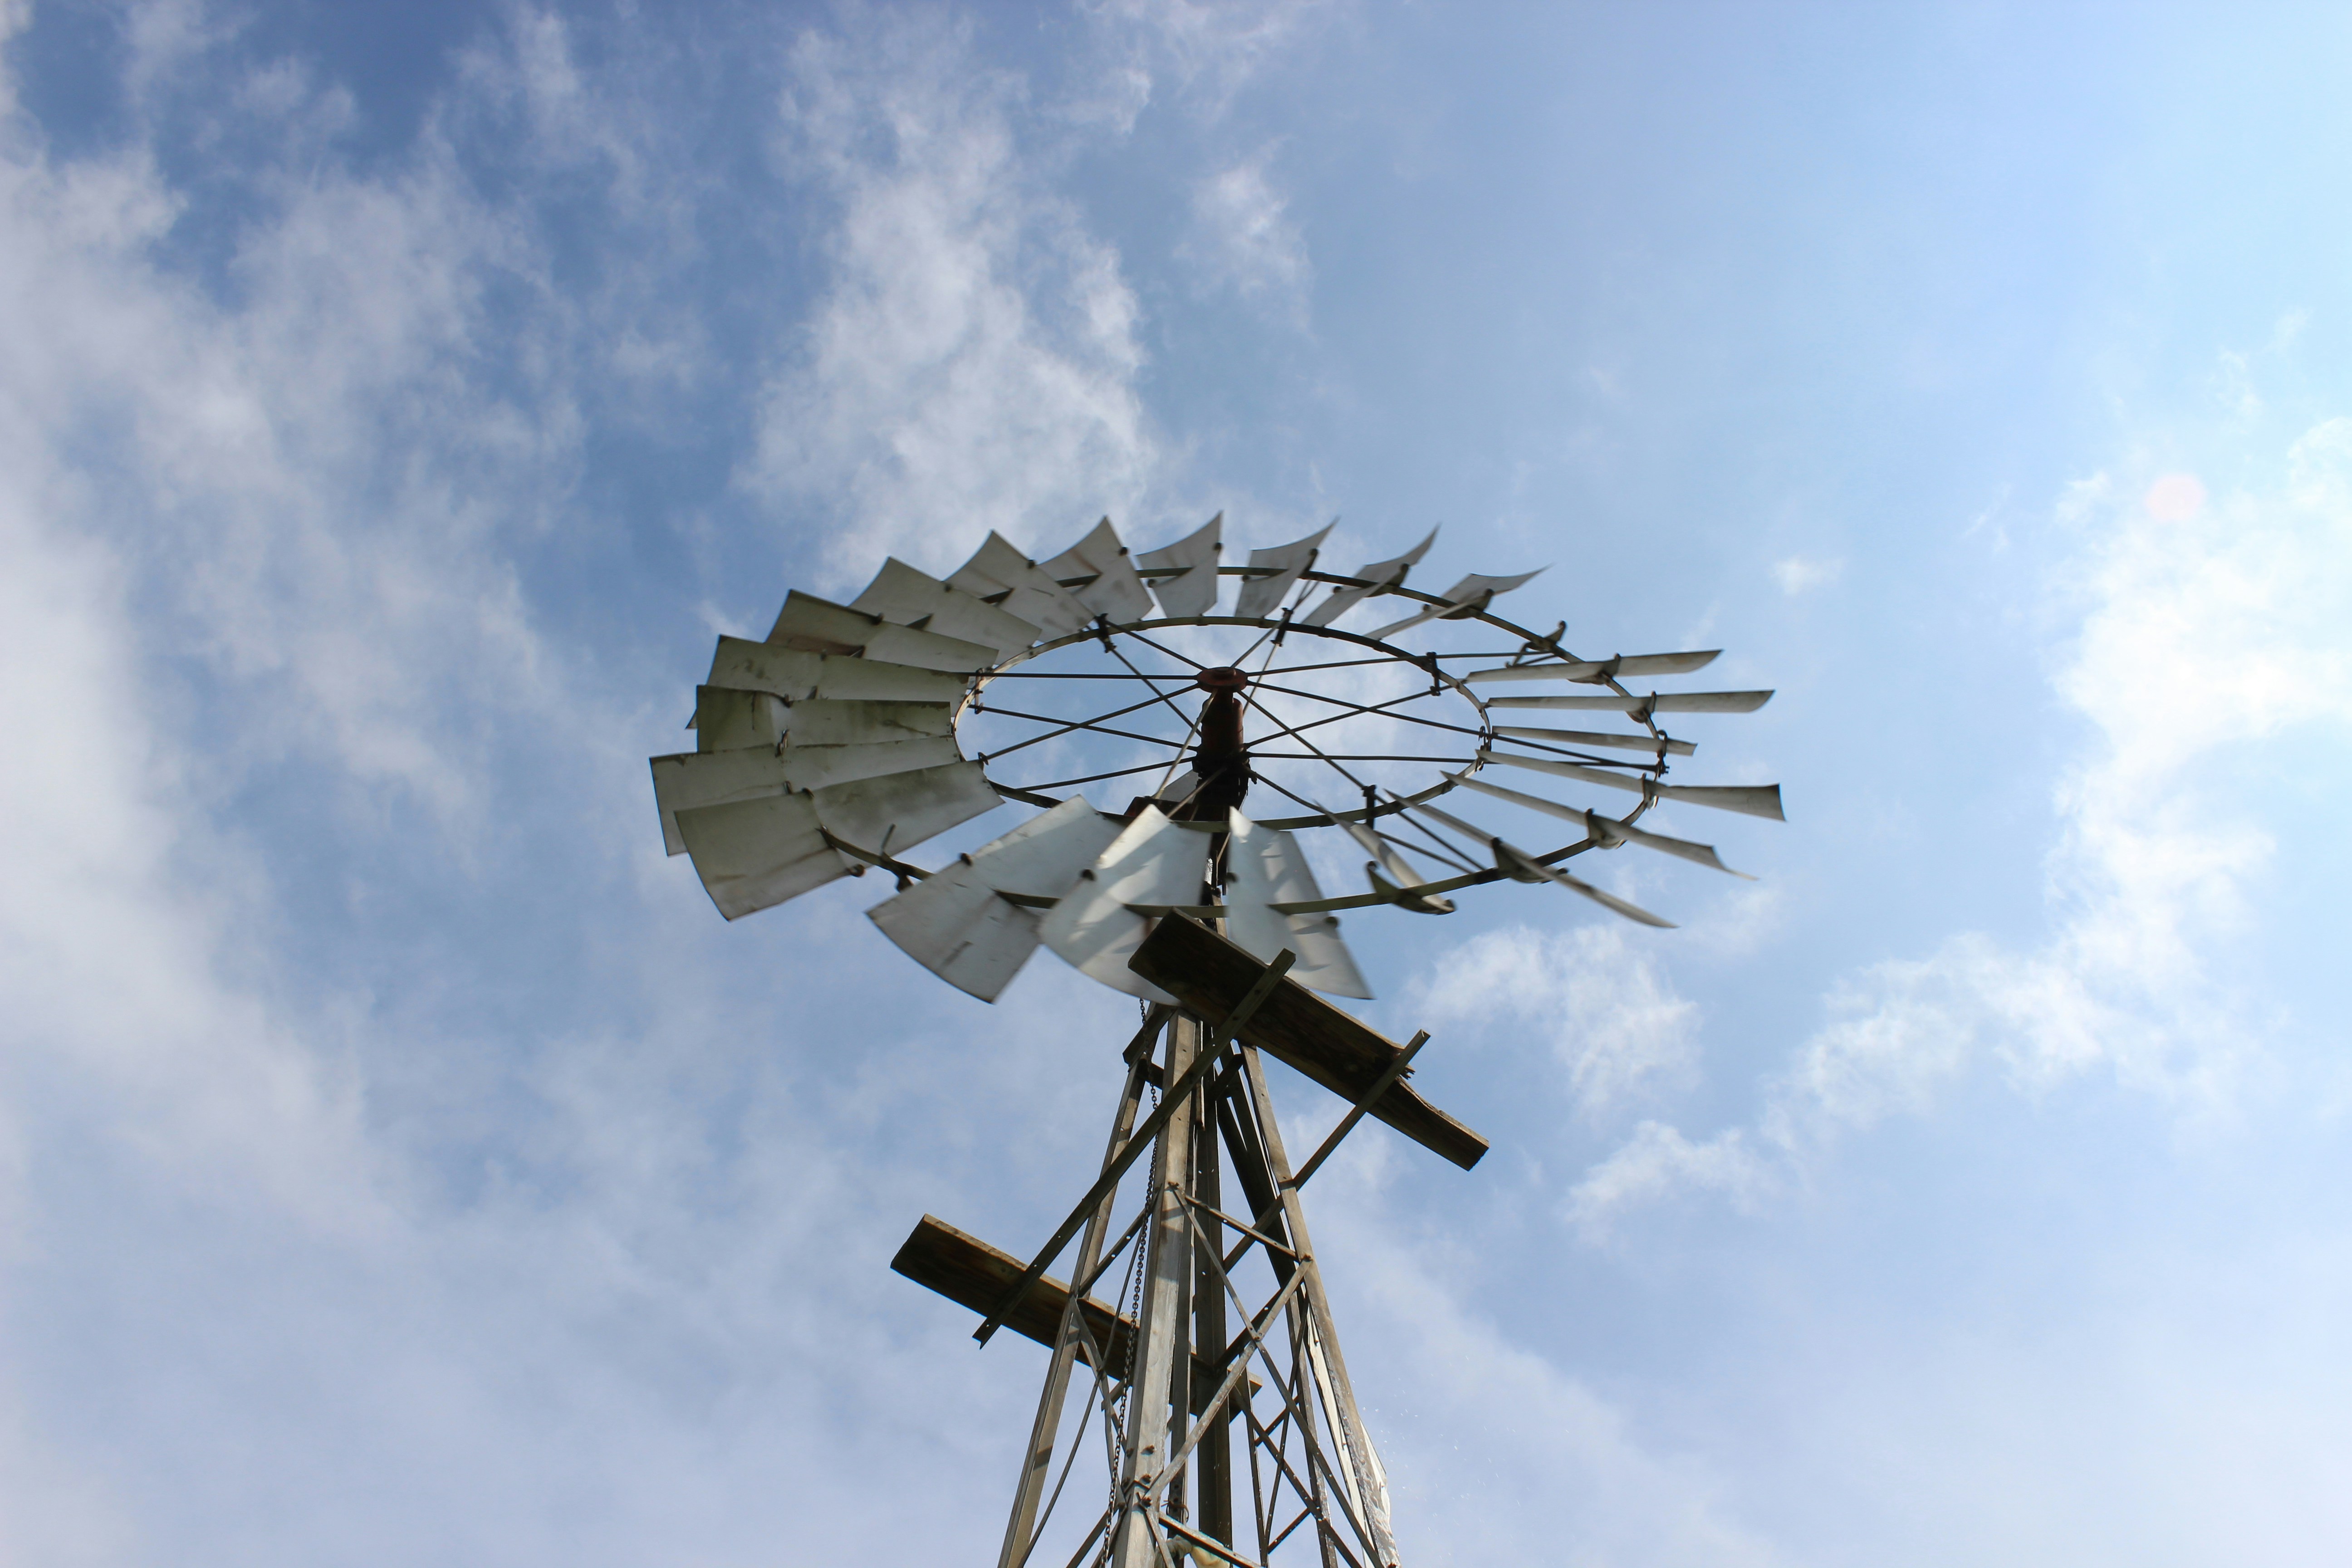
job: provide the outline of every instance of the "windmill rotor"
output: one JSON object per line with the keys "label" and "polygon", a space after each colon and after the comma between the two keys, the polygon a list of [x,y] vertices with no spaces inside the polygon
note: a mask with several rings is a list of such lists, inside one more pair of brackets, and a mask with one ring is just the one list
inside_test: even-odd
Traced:
{"label": "windmill rotor", "polygon": [[[1347,574],[1318,570],[1329,528],[1224,565],[1222,514],[1169,546],[1134,555],[1108,518],[1043,562],[993,531],[944,580],[893,557],[846,605],[793,590],[764,640],[721,637],[694,706],[695,751],[651,760],[667,850],[689,855],[719,910],[733,920],[877,867],[893,873],[898,889],[869,912],[884,935],[950,984],[992,1001],[1040,945],[1115,988],[1162,1001],[1123,965],[1155,920],[1172,910],[1219,921],[1260,958],[1289,947],[1300,983],[1349,996],[1370,994],[1338,931],[1340,914],[1384,907],[1425,915],[1454,912],[1454,893],[1498,880],[1550,881],[1591,898],[1596,890],[1559,868],[1575,855],[1632,844],[1727,871],[1713,848],[1636,826],[1657,805],[1675,802],[1780,818],[1778,786],[1687,785],[1667,773],[1695,744],[1661,728],[1662,715],[1754,712],[1770,692],[1636,689],[1627,682],[1699,672],[1720,650],[1578,658],[1561,640],[1497,616],[1494,602],[1539,575],[1466,574],[1441,594],[1407,584],[1438,537]],[[1570,842],[1526,851],[1433,805],[1457,789],[1583,829]],[[1019,825],[935,868],[911,858],[934,837],[1006,806],[1031,811]],[[1566,729],[1516,721],[1517,709],[1622,716],[1625,730]],[[1451,626],[1502,634],[1502,648],[1421,647],[1412,634]],[[1409,613],[1360,631],[1339,624],[1371,600],[1402,601]],[[1562,784],[1637,795],[1629,811],[1555,796]],[[1362,890],[1325,894],[1315,869],[1334,877],[1351,850]],[[1549,794],[1496,780],[1495,770],[1549,775]],[[1664,923],[1612,894],[1595,900],[1630,920]],[[1239,591],[1230,613],[1219,613],[1227,578]],[[1477,847],[1467,857],[1429,822]]]}

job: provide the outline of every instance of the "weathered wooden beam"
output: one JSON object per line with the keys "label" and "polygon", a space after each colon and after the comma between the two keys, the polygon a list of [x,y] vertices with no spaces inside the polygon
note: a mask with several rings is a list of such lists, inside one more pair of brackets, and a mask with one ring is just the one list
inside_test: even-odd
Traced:
{"label": "weathered wooden beam", "polygon": [[[1275,1057],[1352,1103],[1370,1093],[1403,1048],[1286,976],[1238,1032],[1240,1039]],[[1196,921],[1172,914],[1162,918],[1129,962],[1130,969],[1203,1017],[1225,1017],[1268,966]],[[1475,1165],[1489,1147],[1485,1139],[1421,1098],[1407,1083],[1394,1082],[1370,1105],[1370,1114],[1465,1170]]]}
{"label": "weathered wooden beam", "polygon": [[[890,1262],[893,1270],[975,1312],[985,1313],[1023,1273],[1024,1261],[926,1214]],[[1049,1276],[1038,1280],[1003,1326],[1050,1348],[1054,1343],[1070,1291],[1066,1283]],[[1128,1364],[1134,1333],[1133,1321],[1090,1296],[1080,1305],[1089,1331],[1108,1355],[1113,1377]],[[1196,1354],[1193,1358],[1192,1401],[1196,1415],[1220,1385],[1224,1368]],[[1088,1360],[1081,1341],[1079,1359]]]}

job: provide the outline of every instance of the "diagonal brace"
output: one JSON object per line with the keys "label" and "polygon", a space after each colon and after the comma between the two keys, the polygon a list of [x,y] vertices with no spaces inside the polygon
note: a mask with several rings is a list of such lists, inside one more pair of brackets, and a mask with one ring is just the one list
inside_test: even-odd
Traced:
{"label": "diagonal brace", "polygon": [[1040,1279],[1057,1255],[1191,1096],[1192,1091],[1221,1063],[1231,1037],[1272,994],[1297,957],[1286,948],[1278,955],[1223,1022],[1216,1026],[1212,1042],[1179,1082],[1165,1089],[1161,1103],[1128,1142],[979,1328],[974,1338],[984,1345]]}

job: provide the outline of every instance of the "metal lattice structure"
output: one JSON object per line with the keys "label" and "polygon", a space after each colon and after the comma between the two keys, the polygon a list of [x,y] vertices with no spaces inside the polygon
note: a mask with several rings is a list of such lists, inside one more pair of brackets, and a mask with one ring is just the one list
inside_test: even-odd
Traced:
{"label": "metal lattice structure", "polygon": [[[992,1002],[1041,946],[1143,1005],[1097,1180],[1028,1263],[926,1215],[893,1267],[981,1314],[980,1341],[1010,1327],[1052,1353],[998,1563],[1274,1563],[1309,1551],[1328,1568],[1396,1564],[1384,1472],[1358,1408],[1299,1200],[1304,1185],[1366,1114],[1466,1170],[1486,1146],[1405,1081],[1426,1035],[1401,1047],[1314,994],[1371,995],[1339,931],[1339,910],[1453,913],[1454,893],[1502,879],[1558,885],[1642,924],[1670,922],[1561,868],[1574,856],[1633,845],[1729,873],[1713,847],[1638,826],[1664,801],[1780,818],[1778,787],[1670,784],[1667,772],[1696,748],[1661,727],[1661,715],[1753,711],[1769,691],[1640,692],[1625,683],[1702,669],[1713,650],[1588,659],[1490,607],[1537,574],[1466,576],[1438,595],[1405,586],[1436,537],[1348,576],[1315,570],[1328,531],[1223,566],[1220,519],[1165,549],[1131,557],[1107,518],[1061,555],[1037,563],[996,534],[943,582],[894,559],[845,606],[793,591],[764,641],[722,637],[695,705],[696,752],[651,760],[667,848],[686,854],[730,921],[878,867],[897,886],[868,915],[891,942],[953,986]],[[1341,1097],[1349,1113],[1304,1164],[1288,1162],[1266,1076],[1268,1056]],[[929,870],[906,858],[918,847],[1008,805],[1027,819]],[[1550,850],[1528,851],[1461,816],[1471,797],[1576,835]],[[1099,1442],[1107,1482],[1099,1510],[1060,1508],[1082,1454]],[[1636,796],[1622,816],[1484,777],[1491,768],[1531,784]],[[1361,855],[1366,891],[1326,897],[1314,867]],[[1631,721],[1610,731],[1507,722],[1560,712]],[[1336,623],[1381,598],[1411,609],[1364,632]],[[1074,789],[1150,790],[1101,809]],[[1068,1282],[1047,1273],[1075,1240]],[[1232,612],[1218,612],[1225,579],[1239,579]],[[1248,816],[1253,791],[1280,815]]]}

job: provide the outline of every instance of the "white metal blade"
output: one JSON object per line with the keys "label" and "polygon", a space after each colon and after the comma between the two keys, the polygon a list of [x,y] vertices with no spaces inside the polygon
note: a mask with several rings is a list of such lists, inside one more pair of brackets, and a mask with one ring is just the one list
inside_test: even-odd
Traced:
{"label": "white metal blade", "polygon": [[1461,773],[1445,775],[1460,785],[1532,810],[1579,824],[1601,847],[1612,848],[1629,843],[1673,855],[1745,879],[1757,879],[1724,865],[1713,847],[1654,833],[1612,818],[1592,810],[1576,808],[1483,781]]}
{"label": "white metal blade", "polygon": [[1595,681],[1612,677],[1638,677],[1694,672],[1717,659],[1721,649],[1654,655],[1617,656],[1606,660],[1519,664],[1469,672],[1464,679],[1469,684],[1521,682],[1545,680]]}
{"label": "white metal blade", "polygon": [[875,744],[923,738],[953,736],[953,710],[944,703],[879,701],[856,701],[819,699],[794,703],[789,710],[786,731],[790,746]]}
{"label": "white metal blade", "polygon": [[1274,616],[1300,574],[1312,567],[1319,553],[1321,542],[1336,525],[1337,521],[1307,538],[1285,545],[1252,552],[1247,564],[1253,568],[1272,569],[1271,575],[1244,578],[1234,613],[1239,616],[1262,619]]}
{"label": "white metal blade", "polygon": [[1118,625],[1148,618],[1154,603],[1108,516],[1073,547],[1044,563],[1042,568],[1060,582],[1087,579],[1068,590],[1095,615]]}
{"label": "white metal blade", "polygon": [[1000,606],[1010,614],[1036,625],[1047,638],[1057,637],[1083,628],[1092,621],[1095,613],[1057,582],[1054,575],[1034,563],[1000,534],[992,531],[978,551],[947,580],[950,585]]}
{"label": "white metal blade", "polygon": [[887,662],[881,659],[798,651],[772,644],[720,636],[707,685],[771,692],[795,703],[810,698],[951,703],[959,700],[969,683],[965,675]]}
{"label": "white metal blade", "polygon": [[1313,902],[1323,898],[1307,861],[1291,833],[1258,826],[1236,810],[1231,812],[1227,858],[1227,933],[1231,940],[1262,962],[1270,962],[1286,948],[1297,954],[1290,977],[1315,990],[1368,1000],[1372,994],[1339,936],[1338,917],[1328,913],[1282,913],[1269,905]]}
{"label": "white metal blade", "polygon": [[1438,895],[1423,895],[1413,892],[1426,881],[1397,848],[1362,821],[1344,820],[1340,826],[1375,859],[1365,868],[1375,889],[1413,912],[1440,914],[1454,912],[1453,901]]}
{"label": "white metal blade", "polygon": [[1397,633],[1436,618],[1461,618],[1482,611],[1500,594],[1513,590],[1541,574],[1545,567],[1532,572],[1510,576],[1468,575],[1441,595],[1444,605],[1427,605],[1416,614],[1366,634],[1376,639],[1384,639]]}
{"label": "white metal blade", "polygon": [[965,857],[994,891],[1059,900],[1075,886],[1081,874],[1095,865],[1129,826],[1119,818],[1097,812],[1082,797],[1074,796]]}
{"label": "white metal blade", "polygon": [[1082,798],[1073,797],[871,910],[868,915],[893,942],[942,978],[982,1000],[992,1002],[1039,945],[1040,916],[998,895],[1012,892],[1058,900],[1116,839],[1126,825],[1095,811]]}
{"label": "white metal blade", "polygon": [[697,731],[697,751],[707,753],[761,747],[773,751],[781,742],[788,725],[790,710],[783,699],[770,692],[698,686],[692,728]]}
{"label": "white metal blade", "polygon": [[1528,698],[1497,698],[1487,700],[1489,708],[1566,710],[1614,710],[1638,715],[1655,712],[1750,712],[1761,708],[1774,693],[1770,690],[1734,692],[1670,693],[1620,697],[1614,694],[1553,696]]}
{"label": "white metal blade", "polygon": [[1694,742],[1649,735],[1561,730],[1534,727],[1495,726],[1495,733],[1508,737],[1561,745],[1657,752],[1662,743],[1666,752],[1675,755],[1689,755],[1695,752]]}
{"label": "white metal blade", "polygon": [[942,979],[979,999],[993,1003],[1039,945],[1037,913],[1012,904],[985,884],[971,865],[960,861],[868,910],[868,916],[892,942]]}
{"label": "white metal blade", "polygon": [[676,818],[679,811],[752,799],[783,793],[787,786],[782,763],[772,747],[656,756],[649,760],[667,853],[675,856],[688,848]]}
{"label": "white metal blade", "polygon": [[1419,562],[1432,546],[1439,530],[1434,529],[1413,548],[1395,558],[1361,566],[1353,575],[1371,585],[1360,587],[1337,586],[1302,619],[1305,625],[1318,626],[1328,626],[1361,600],[1391,587],[1402,584],[1412,566]]}
{"label": "white metal blade", "polygon": [[1558,868],[1539,864],[1499,839],[1495,847],[1498,860],[1508,856],[1534,874],[1577,893],[1629,920],[1659,929],[1675,929],[1675,923]]}
{"label": "white metal blade", "polygon": [[1128,961],[1148,935],[1151,921],[1129,905],[1186,905],[1199,901],[1209,840],[1147,805],[1040,922],[1041,941],[1076,968],[1116,990],[1161,1003],[1174,1001],[1127,968]]}
{"label": "white metal blade", "polygon": [[898,626],[914,627],[993,649],[998,662],[1029,647],[1043,636],[1039,626],[925,574],[892,556],[849,607]]}
{"label": "white metal blade", "polygon": [[1183,568],[1180,574],[1151,579],[1150,585],[1163,615],[1170,616],[1206,616],[1213,612],[1221,582],[1217,569],[1222,551],[1221,533],[1223,516],[1221,511],[1198,531],[1168,547],[1139,556],[1135,563],[1141,569]]}
{"label": "white metal blade", "polygon": [[999,662],[993,647],[895,624],[794,590],[791,592],[766,641],[786,647],[811,653],[859,656],[926,669],[968,674]]}
{"label": "white metal blade", "polygon": [[1673,923],[1554,868],[1541,864],[1525,851],[1459,818],[1424,803],[1412,808],[1488,847],[1499,869],[1514,879],[1524,882],[1548,881],[1559,885],[1635,921],[1663,929],[1674,929]]}
{"label": "white metal blade", "polygon": [[809,790],[950,766],[962,761],[953,736],[932,736],[893,741],[839,745],[806,744],[796,739],[789,741],[782,755],[787,781],[795,789]]}
{"label": "white metal blade", "polygon": [[995,807],[1002,800],[987,783],[978,763],[960,763],[817,787],[812,796],[824,826],[843,841],[877,854],[898,856],[945,830]]}
{"label": "white metal blade", "polygon": [[1760,786],[1680,786],[1654,783],[1643,777],[1550,759],[1527,757],[1482,750],[1477,753],[1479,761],[1518,767],[1638,794],[1646,793],[1654,798],[1708,806],[1784,821],[1778,784]]}
{"label": "white metal blade", "polygon": [[679,811],[678,826],[703,884],[724,916],[730,921],[784,901],[845,875],[849,863],[825,842],[811,795],[792,794]]}

